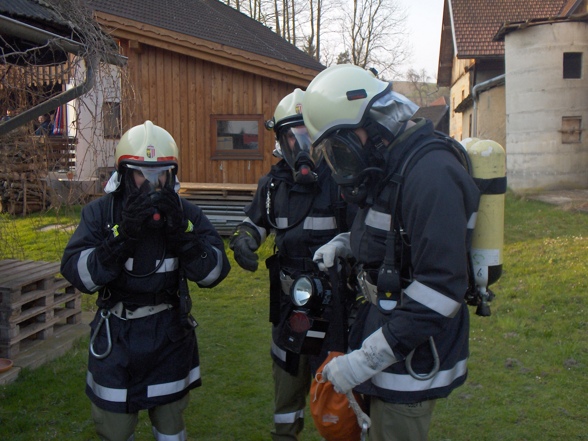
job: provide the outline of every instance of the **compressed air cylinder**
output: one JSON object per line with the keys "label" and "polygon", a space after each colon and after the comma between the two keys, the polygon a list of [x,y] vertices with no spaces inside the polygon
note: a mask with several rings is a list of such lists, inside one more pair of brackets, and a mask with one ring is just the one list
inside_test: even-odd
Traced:
{"label": "compressed air cylinder", "polygon": [[479,138],[468,138],[470,137],[466,138],[461,141],[460,142],[467,151],[469,147],[480,140]]}
{"label": "compressed air cylinder", "polygon": [[501,145],[491,140],[472,140],[472,142],[463,143],[471,160],[473,175],[482,191],[473,238],[471,256],[476,285],[484,290],[499,279],[502,274],[504,234],[504,213],[506,186],[506,158],[505,151]]}

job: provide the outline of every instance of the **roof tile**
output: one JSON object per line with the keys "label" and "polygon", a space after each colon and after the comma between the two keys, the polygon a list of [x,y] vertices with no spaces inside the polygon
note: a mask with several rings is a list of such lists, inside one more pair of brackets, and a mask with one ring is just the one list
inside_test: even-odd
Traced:
{"label": "roof tile", "polygon": [[473,58],[485,56],[499,56],[504,55],[504,41],[493,41],[494,36],[505,22],[520,21],[535,18],[542,18],[558,16],[569,0],[446,0],[451,2],[457,50],[459,58]]}
{"label": "roof tile", "polygon": [[147,24],[164,29],[243,50],[307,68],[321,71],[325,67],[307,54],[285,40],[263,24],[230,7],[218,0],[90,0],[90,4],[95,10]]}

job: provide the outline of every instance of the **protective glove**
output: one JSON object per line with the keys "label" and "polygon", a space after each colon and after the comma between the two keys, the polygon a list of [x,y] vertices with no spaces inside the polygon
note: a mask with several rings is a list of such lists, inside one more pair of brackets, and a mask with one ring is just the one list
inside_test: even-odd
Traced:
{"label": "protective glove", "polygon": [[387,367],[398,361],[384,336],[381,328],[365,339],[360,349],[351,352],[345,355],[333,358],[324,368],[322,376],[333,384],[335,391],[345,394],[350,391],[356,386],[366,381]]}
{"label": "protective glove", "polygon": [[173,188],[165,186],[158,195],[157,202],[157,208],[161,211],[161,215],[165,218],[165,235],[168,247],[172,250],[176,250],[181,247],[185,242],[193,239],[195,235],[185,235],[193,230],[193,226],[188,219],[184,219],[184,211],[180,198]]}
{"label": "protective glove", "polygon": [[99,263],[106,268],[112,271],[121,270],[128,258],[131,257],[135,250],[137,243],[136,239],[124,238],[120,236],[111,237],[95,248],[94,253]]}
{"label": "protective glove", "polygon": [[119,235],[123,238],[129,238],[133,240],[137,240],[142,237],[146,229],[148,223],[153,217],[156,211],[148,194],[140,190],[136,190],[129,195],[122,211],[122,219],[116,231],[115,235]]}
{"label": "protective glove", "polygon": [[175,235],[186,232],[188,228],[188,220],[184,219],[183,210],[180,198],[173,188],[165,186],[158,195],[157,202],[157,207],[161,212],[165,219],[165,233],[168,238],[173,238]]}
{"label": "protective glove", "polygon": [[258,269],[258,255],[254,252],[258,249],[261,242],[261,237],[259,233],[254,227],[249,225],[246,223],[242,223],[237,228],[230,240],[229,246],[232,251],[233,249],[235,261],[245,270],[253,272]]}
{"label": "protective glove", "polygon": [[164,233],[168,249],[176,253],[185,261],[191,261],[196,258],[205,256],[212,251],[211,246],[193,232],[194,226],[190,220],[184,218],[183,210],[180,197],[172,188],[165,186],[158,195],[157,202],[157,207],[161,212],[165,219]]}
{"label": "protective glove", "polygon": [[352,257],[352,253],[350,245],[350,232],[342,233],[336,236],[330,241],[318,249],[313,256],[313,261],[317,263],[320,271],[328,272],[328,269],[334,266],[337,257],[347,258]]}

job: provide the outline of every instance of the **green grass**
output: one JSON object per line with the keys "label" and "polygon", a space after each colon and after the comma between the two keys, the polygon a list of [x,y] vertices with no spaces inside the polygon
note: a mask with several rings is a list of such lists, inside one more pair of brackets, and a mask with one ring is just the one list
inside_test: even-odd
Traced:
{"label": "green grass", "polygon": [[[506,205],[504,269],[502,277],[492,288],[496,295],[490,317],[482,318],[472,314],[470,371],[467,383],[436,405],[430,436],[430,441],[529,440],[588,440],[588,374],[588,298],[586,281],[588,256],[588,214],[563,211],[550,205],[517,198],[509,194]],[[255,274],[243,271],[232,260],[233,268],[227,279],[213,290],[200,290],[193,286],[194,312],[199,324],[197,331],[200,345],[203,386],[192,393],[190,406],[185,414],[190,440],[267,440],[272,426],[273,387],[269,354],[270,326],[268,322],[267,275],[263,261]],[[84,339],[64,356],[33,371],[24,370],[16,382],[0,388],[0,439],[21,440],[95,440],[89,413],[89,402],[83,392],[88,339]],[[42,225],[75,224],[79,211],[66,214],[52,213],[21,218],[0,217],[1,258],[58,260],[69,233],[63,229],[40,232]],[[148,419],[142,415],[137,433],[137,441],[152,439]],[[320,441],[308,412],[303,440]],[[271,243],[266,243],[261,251],[261,260],[271,254]],[[84,308],[89,309],[94,297],[85,296]]]}

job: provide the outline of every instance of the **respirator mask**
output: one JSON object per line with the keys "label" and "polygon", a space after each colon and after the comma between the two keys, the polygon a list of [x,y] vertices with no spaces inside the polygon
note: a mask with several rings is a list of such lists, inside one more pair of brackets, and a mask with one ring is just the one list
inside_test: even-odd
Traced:
{"label": "respirator mask", "polygon": [[282,156],[293,171],[295,182],[303,184],[309,184],[317,181],[318,177],[314,171],[321,161],[322,156],[320,151],[312,151],[311,146],[312,144],[307,130],[304,125],[285,127],[278,131],[277,139],[277,143]]}
{"label": "respirator mask", "polygon": [[375,154],[375,148],[369,139],[364,146],[356,133],[352,130],[342,129],[329,136],[322,141],[313,149],[321,152],[332,171],[333,180],[341,187],[341,191],[346,201],[355,204],[362,205],[366,200],[370,187],[384,177],[384,163],[383,158],[378,158]]}
{"label": "respirator mask", "polygon": [[[145,179],[145,181],[141,187],[141,191],[148,193],[152,198],[156,197],[158,192],[159,192],[167,185],[173,185],[173,173],[174,165],[160,166],[141,166],[130,164],[126,164],[127,168],[131,170],[136,170],[140,172]],[[133,173],[130,174],[132,178]]]}
{"label": "respirator mask", "polygon": [[149,225],[152,228],[162,228],[164,219],[158,207],[162,197],[161,191],[167,186],[171,186],[173,189],[175,178],[174,165],[158,166],[140,166],[127,163],[128,173],[125,174],[128,176],[128,185],[136,186],[135,175],[134,171],[140,172],[145,179],[138,191],[148,194],[155,209],[152,219]]}

